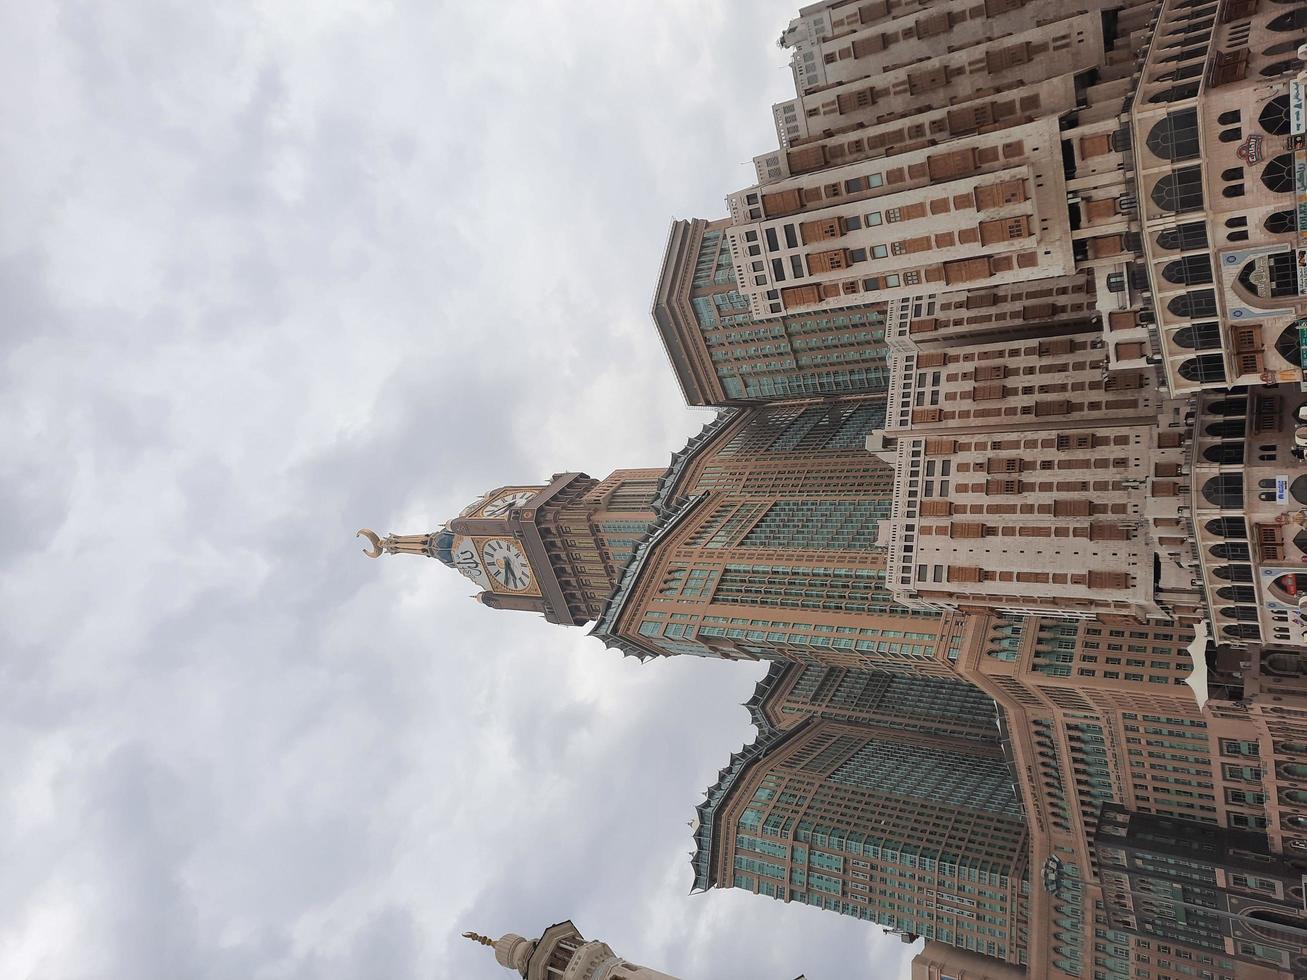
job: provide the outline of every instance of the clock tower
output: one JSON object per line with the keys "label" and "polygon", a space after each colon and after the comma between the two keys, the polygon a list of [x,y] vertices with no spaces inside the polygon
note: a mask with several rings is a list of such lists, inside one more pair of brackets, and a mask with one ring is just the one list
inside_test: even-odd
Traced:
{"label": "clock tower", "polygon": [[574,472],[555,475],[546,486],[503,486],[481,496],[436,533],[380,536],[365,528],[357,533],[372,544],[364,553],[375,558],[385,554],[415,554],[433,557],[464,575],[482,589],[477,598],[491,608],[527,610],[542,613],[549,622],[578,626],[597,618],[630,555],[654,519],[653,501],[663,469],[618,470],[602,481]]}

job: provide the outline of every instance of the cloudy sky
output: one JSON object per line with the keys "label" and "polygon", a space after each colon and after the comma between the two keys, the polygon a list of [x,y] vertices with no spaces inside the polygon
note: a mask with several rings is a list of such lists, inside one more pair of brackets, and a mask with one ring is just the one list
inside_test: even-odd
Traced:
{"label": "cloudy sky", "polygon": [[429,561],[362,558],[354,530],[428,531],[492,485],[662,462],[706,417],[683,407],[646,313],[669,220],[721,213],[723,194],[750,182],[749,157],[773,145],[768,106],[791,89],[777,37],[795,0],[467,3],[308,0],[49,2],[0,5],[0,359],[0,515],[6,543],[0,560],[0,976],[36,980],[470,979],[506,975],[461,930],[535,932],[567,916],[629,957],[687,978],[898,977],[908,950],[872,926],[732,891],[688,897],[691,809],[728,754],[752,736],[742,703],[759,673],[754,667],[695,661],[637,666],[575,631],[471,603],[466,581]]}

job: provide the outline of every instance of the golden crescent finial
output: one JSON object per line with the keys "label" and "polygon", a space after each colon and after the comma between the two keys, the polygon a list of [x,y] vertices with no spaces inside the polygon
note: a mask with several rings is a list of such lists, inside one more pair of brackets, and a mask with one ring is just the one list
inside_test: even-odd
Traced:
{"label": "golden crescent finial", "polygon": [[485,946],[490,947],[494,947],[494,941],[486,936],[469,931],[462,934],[464,938],[466,938]]}
{"label": "golden crescent finial", "polygon": [[372,549],[364,549],[363,553],[370,558],[379,558],[383,553],[381,540],[377,534],[369,529],[361,529],[356,532],[356,537],[363,537],[370,541],[372,545]]}

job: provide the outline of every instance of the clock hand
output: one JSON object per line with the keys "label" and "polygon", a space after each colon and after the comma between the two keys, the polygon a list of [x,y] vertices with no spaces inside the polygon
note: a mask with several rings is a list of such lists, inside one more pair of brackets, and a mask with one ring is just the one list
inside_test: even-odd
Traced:
{"label": "clock hand", "polygon": [[507,584],[516,587],[518,578],[509,558],[505,558],[503,567]]}

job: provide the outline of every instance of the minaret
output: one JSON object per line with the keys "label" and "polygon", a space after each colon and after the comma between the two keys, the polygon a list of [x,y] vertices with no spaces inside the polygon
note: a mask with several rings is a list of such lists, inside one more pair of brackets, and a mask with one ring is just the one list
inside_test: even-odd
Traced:
{"label": "minaret", "polygon": [[569,920],[550,927],[534,942],[512,933],[504,935],[497,941],[473,932],[463,933],[465,938],[494,949],[496,961],[503,967],[515,971],[526,980],[666,980],[678,980],[673,976],[631,963],[616,955],[608,945],[599,941],[587,941]]}

